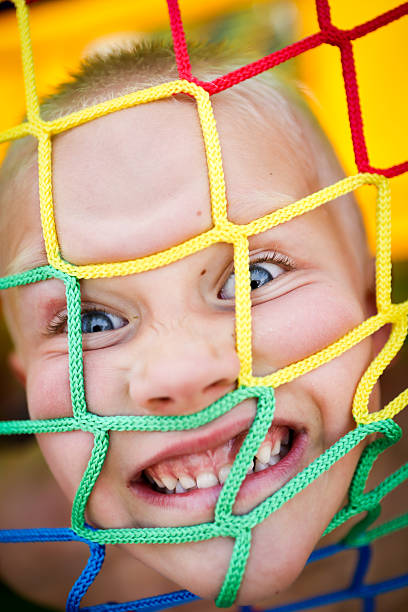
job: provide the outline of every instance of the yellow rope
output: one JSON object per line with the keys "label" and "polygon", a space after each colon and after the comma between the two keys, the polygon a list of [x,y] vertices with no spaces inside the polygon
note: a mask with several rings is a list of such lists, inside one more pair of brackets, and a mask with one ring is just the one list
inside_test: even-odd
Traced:
{"label": "yellow rope", "polygon": [[[404,391],[384,408],[374,413],[368,413],[368,404],[371,391],[376,381],[401,347],[407,332],[408,301],[398,305],[391,304],[391,213],[389,181],[383,176],[367,173],[349,177],[263,217],[242,225],[232,223],[227,216],[227,203],[220,145],[209,95],[202,87],[185,80],[177,80],[115,98],[48,122],[40,118],[35,82],[26,3],[22,0],[16,0],[21,43],[28,121],[0,134],[0,142],[16,139],[31,134],[38,138],[39,189],[42,226],[48,261],[54,268],[80,279],[101,278],[134,274],[167,265],[219,242],[233,244],[236,281],[236,343],[241,366],[239,383],[245,385],[260,385],[278,387],[324,364],[345,352],[387,323],[392,323],[393,327],[390,338],[380,353],[371,363],[362,377],[356,391],[353,403],[353,414],[357,423],[369,423],[394,416],[408,404],[408,390]],[[52,196],[52,137],[82,124],[117,111],[167,98],[176,94],[187,94],[195,99],[203,136],[208,171],[213,227],[209,230],[182,243],[158,253],[132,260],[78,266],[64,260],[58,240]],[[356,189],[363,185],[374,185],[377,189],[377,223],[376,297],[378,314],[368,319],[344,336],[315,354],[264,377],[252,376],[251,309],[248,238],[275,227]]]}

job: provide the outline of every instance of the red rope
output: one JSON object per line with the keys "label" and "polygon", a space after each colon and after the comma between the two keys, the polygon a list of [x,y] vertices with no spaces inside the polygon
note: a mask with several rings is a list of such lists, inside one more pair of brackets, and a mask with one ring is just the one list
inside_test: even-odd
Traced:
{"label": "red rope", "polygon": [[294,57],[308,50],[318,46],[325,41],[320,31],[319,32],[279,50],[256,61],[233,71],[210,82],[195,81],[208,91],[211,95],[224,90],[265,71]]}
{"label": "red rope", "polygon": [[378,29],[408,14],[408,1],[366,22],[348,30],[337,28],[331,21],[329,0],[316,0],[316,10],[320,31],[258,60],[237,69],[210,82],[203,82],[192,75],[190,62],[179,8],[177,0],[167,0],[177,65],[180,77],[191,81],[201,86],[212,95],[218,93],[299,55],[306,51],[317,47],[322,43],[338,46],[341,54],[341,63],[347,101],[349,121],[356,165],[360,172],[373,172],[382,174],[387,177],[396,176],[408,170],[408,162],[404,162],[385,169],[378,169],[370,165],[365,138],[353,51],[352,41]]}
{"label": "red rope", "polygon": [[350,40],[353,40],[384,26],[408,14],[408,1],[398,6],[371,20],[370,20],[347,31]]}
{"label": "red rope", "polygon": [[391,178],[402,174],[408,171],[408,161],[401,163],[388,168],[384,169],[377,168],[372,166],[368,166],[367,171],[373,173],[382,175],[388,178]]}
{"label": "red rope", "polygon": [[192,80],[191,67],[181,15],[178,3],[178,0],[167,0],[173,43],[177,66],[180,79]]}
{"label": "red rope", "polygon": [[364,172],[369,171],[369,164],[366,144],[364,136],[363,125],[358,89],[352,46],[351,41],[344,41],[340,48],[341,50],[341,61],[346,94],[350,127],[356,164],[359,172]]}
{"label": "red rope", "polygon": [[328,28],[332,25],[331,21],[329,1],[325,0],[316,0],[316,8],[318,23],[321,30]]}
{"label": "red rope", "polygon": [[[352,41],[376,30],[408,14],[408,1],[364,23],[347,30],[340,29],[331,23],[329,0],[316,0],[316,11],[320,31],[260,59],[237,69],[210,82],[201,81],[192,75],[191,66],[178,0],[167,0],[174,50],[179,77],[200,85],[212,95],[220,92],[276,66],[324,43],[340,47],[341,63],[347,101],[349,121],[356,164],[359,172],[376,172],[388,177],[396,176],[408,171],[408,162],[404,162],[385,169],[378,169],[370,165],[365,138],[353,51]],[[26,0],[27,5],[37,0]]]}

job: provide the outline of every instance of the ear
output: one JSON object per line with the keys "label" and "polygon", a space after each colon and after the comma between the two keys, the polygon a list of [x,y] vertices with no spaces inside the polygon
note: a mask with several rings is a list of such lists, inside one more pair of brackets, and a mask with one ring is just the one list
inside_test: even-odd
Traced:
{"label": "ear", "polygon": [[20,357],[16,352],[12,352],[8,357],[8,363],[10,368],[17,379],[24,388],[26,385],[26,372]]}
{"label": "ear", "polygon": [[[375,268],[375,259],[374,257],[370,259],[368,273],[369,283],[367,287],[366,302],[367,316],[370,317],[377,314],[376,297]],[[379,330],[372,334],[373,346],[373,357],[375,357],[382,349],[389,337],[392,327],[390,323],[381,327]]]}

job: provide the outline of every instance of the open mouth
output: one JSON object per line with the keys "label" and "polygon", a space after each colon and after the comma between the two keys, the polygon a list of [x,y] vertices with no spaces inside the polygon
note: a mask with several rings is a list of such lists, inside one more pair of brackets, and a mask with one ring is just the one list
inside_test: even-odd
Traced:
{"label": "open mouth", "polygon": [[[234,460],[248,432],[246,430],[216,447],[199,452],[169,458],[147,467],[135,478],[131,484],[141,484],[162,495],[184,495],[198,489],[205,489],[222,486],[225,482],[231,469]],[[248,470],[248,475],[257,473],[272,469],[277,466],[290,452],[297,436],[295,430],[287,426],[271,425]]]}

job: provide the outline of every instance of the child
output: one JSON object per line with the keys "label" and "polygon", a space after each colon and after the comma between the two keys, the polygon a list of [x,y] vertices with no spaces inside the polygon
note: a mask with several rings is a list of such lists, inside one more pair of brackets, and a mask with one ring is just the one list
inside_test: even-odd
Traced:
{"label": "child", "polygon": [[[134,275],[81,281],[85,382],[88,411],[100,415],[184,415],[196,413],[236,388],[240,366],[235,343],[235,283],[232,247],[221,242],[165,267]],[[62,133],[53,139],[53,192],[58,236],[63,258],[77,265],[133,259],[167,249],[212,228],[206,160],[195,101],[182,94],[171,98],[117,112]],[[331,344],[373,313],[373,267],[366,246],[364,232],[353,196],[348,195],[250,239],[253,369],[255,376],[268,375]],[[86,521],[98,528],[162,527],[193,525],[213,521],[215,502],[255,414],[256,400],[246,400],[218,419],[198,429],[181,432],[111,432],[108,454],[87,506]],[[298,200],[343,177],[334,154],[308,113],[277,83],[260,78],[216,95],[212,101],[221,143],[230,220],[241,225]],[[355,426],[350,410],[357,383],[385,340],[379,332],[328,363],[277,389],[275,418],[237,497],[234,514],[245,514],[275,492]],[[348,487],[365,441],[254,529],[251,552],[237,602],[269,605],[296,580],[327,525],[346,500]],[[72,415],[69,385],[66,300],[62,282],[55,279],[5,291],[4,310],[15,346],[12,366],[26,387],[30,415],[34,420]],[[1,198],[1,276],[47,264],[40,225],[35,143],[27,139],[13,145],[3,168]],[[119,95],[178,78],[168,49],[154,45],[87,61],[78,76],[43,104],[43,118],[50,119]],[[132,557],[148,566],[141,579],[133,578],[135,595],[150,580],[151,595],[161,589],[164,578],[211,601],[217,597],[229,564],[233,542],[227,537],[198,542],[178,544],[120,544],[129,554],[128,568],[134,567]],[[72,502],[92,451],[93,435],[78,431],[37,436],[49,467],[68,499]],[[195,50],[196,74],[206,79],[215,77],[204,58],[214,56],[213,49]],[[369,410],[380,409],[378,388],[371,395]],[[228,71],[221,58],[219,73]],[[212,604],[204,601],[202,609],[212,609]]]}

